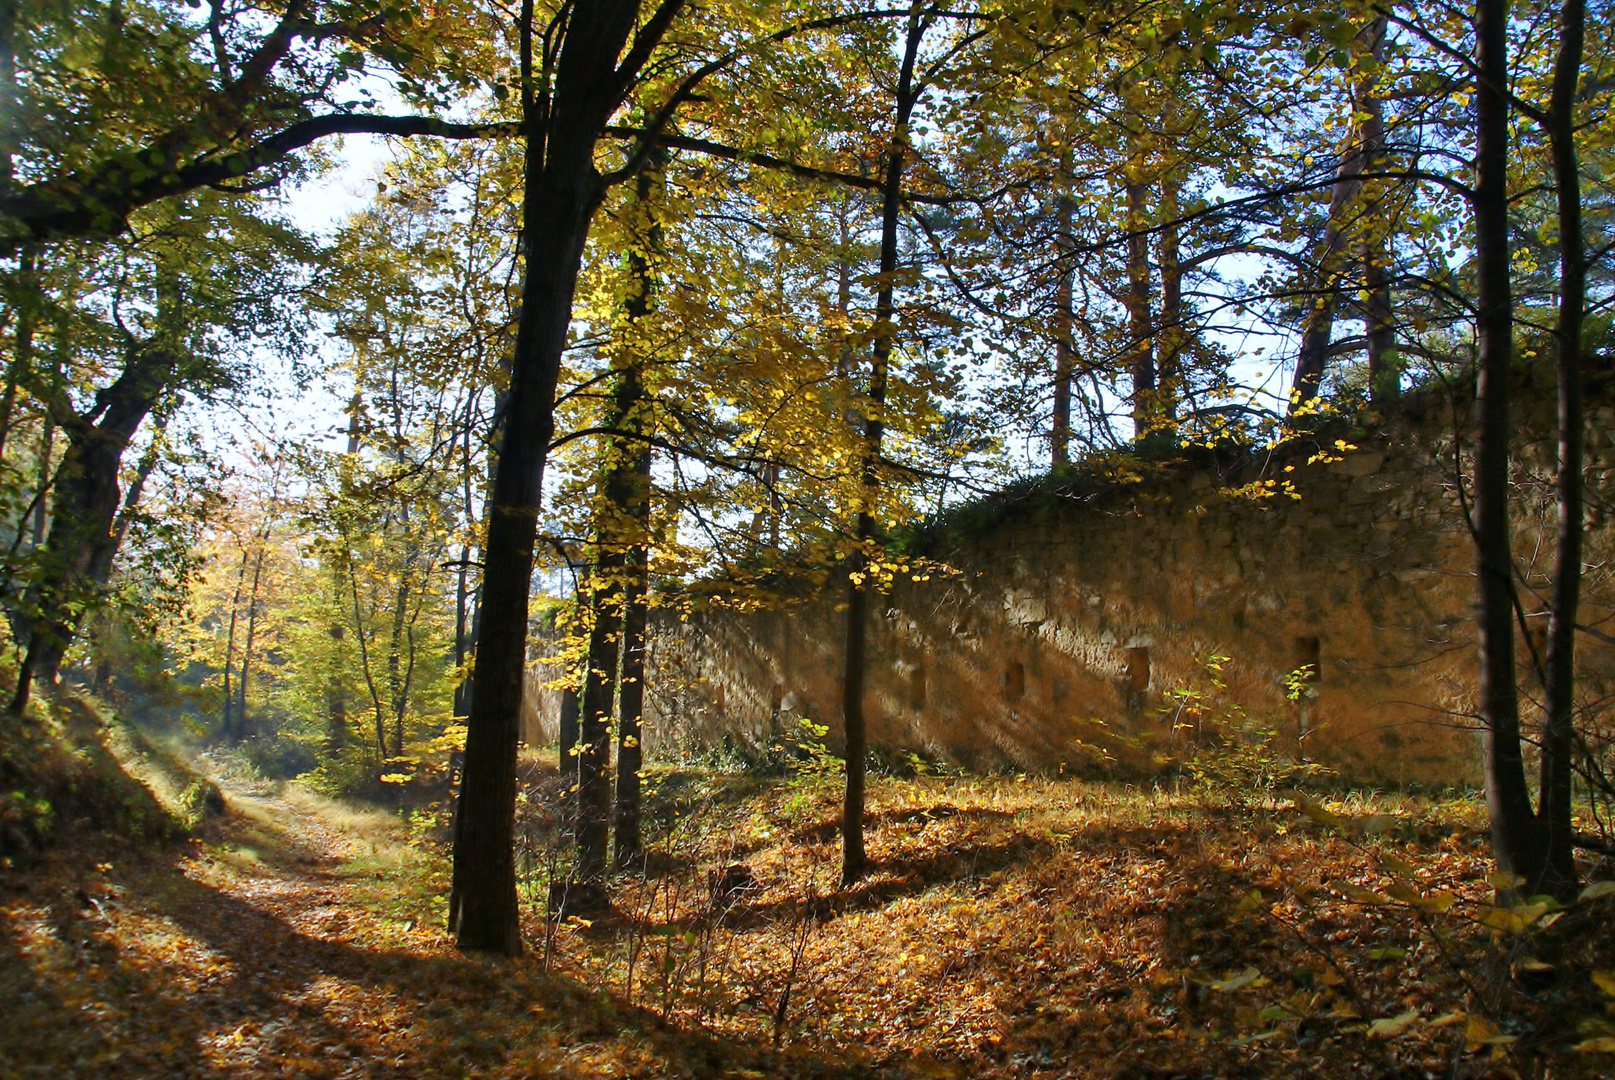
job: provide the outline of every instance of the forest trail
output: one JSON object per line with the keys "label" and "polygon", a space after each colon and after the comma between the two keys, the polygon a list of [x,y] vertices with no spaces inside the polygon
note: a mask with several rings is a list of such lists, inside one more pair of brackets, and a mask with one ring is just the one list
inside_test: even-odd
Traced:
{"label": "forest trail", "polygon": [[119,839],[83,835],[58,846],[38,865],[0,880],[0,1078],[378,1078],[668,1076],[852,1075],[860,1068],[809,1061],[735,1061],[738,1051],[545,971],[537,957],[503,964],[456,954],[442,928],[443,865],[400,842],[396,821],[379,814],[357,814],[292,786],[279,791],[220,775],[229,810],[189,841],[145,850]]}

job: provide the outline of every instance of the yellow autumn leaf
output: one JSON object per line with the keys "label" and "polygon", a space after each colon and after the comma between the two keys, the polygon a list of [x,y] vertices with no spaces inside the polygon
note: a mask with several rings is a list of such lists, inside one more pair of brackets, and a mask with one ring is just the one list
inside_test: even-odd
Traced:
{"label": "yellow autumn leaf", "polygon": [[1401,1034],[1419,1019],[1418,1010],[1408,1010],[1394,1017],[1380,1019],[1373,1022],[1369,1027],[1367,1032],[1371,1037],[1386,1038],[1391,1038]]}
{"label": "yellow autumn leaf", "polygon": [[1470,1013],[1465,1028],[1465,1040],[1467,1048],[1474,1049],[1479,1047],[1508,1045],[1516,1040],[1514,1036],[1502,1035],[1496,1025],[1482,1016]]}
{"label": "yellow autumn leaf", "polygon": [[1591,883],[1584,888],[1579,895],[1578,900],[1584,902],[1615,896],[1615,881],[1599,881]]}
{"label": "yellow autumn leaf", "polygon": [[1410,885],[1402,881],[1394,881],[1386,890],[1387,895],[1398,901],[1409,904],[1416,904],[1422,899],[1422,895]]}
{"label": "yellow autumn leaf", "polygon": [[1380,852],[1377,857],[1382,868],[1394,876],[1404,878],[1412,878],[1416,872],[1416,868],[1411,864],[1388,852]]}
{"label": "yellow autumn leaf", "polygon": [[1383,905],[1389,902],[1386,896],[1373,890],[1367,889],[1348,882],[1338,882],[1330,886],[1336,891],[1340,893],[1353,902],[1368,905]]}
{"label": "yellow autumn leaf", "polygon": [[1342,825],[1345,819],[1329,810],[1319,803],[1309,799],[1303,795],[1297,794],[1296,799],[1297,806],[1306,816],[1315,821],[1326,826],[1335,827]]}
{"label": "yellow autumn leaf", "polygon": [[1259,971],[1255,966],[1247,968],[1243,971],[1226,979],[1211,983],[1210,988],[1214,990],[1226,992],[1239,989],[1256,984],[1262,978]]}
{"label": "yellow autumn leaf", "polygon": [[1525,928],[1525,924],[1521,918],[1511,910],[1501,908],[1489,907],[1481,910],[1476,919],[1480,924],[1500,933],[1517,933]]}

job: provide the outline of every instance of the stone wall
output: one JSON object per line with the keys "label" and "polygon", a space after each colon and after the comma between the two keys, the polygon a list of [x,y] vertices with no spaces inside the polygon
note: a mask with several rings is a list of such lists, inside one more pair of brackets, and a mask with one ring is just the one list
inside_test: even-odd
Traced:
{"label": "stone wall", "polygon": [[[928,554],[954,570],[919,582],[903,578],[873,608],[866,707],[871,741],[980,769],[1003,766],[1145,774],[1182,750],[1205,719],[1240,708],[1253,726],[1276,731],[1280,747],[1333,766],[1351,780],[1381,783],[1478,783],[1478,740],[1474,731],[1473,555],[1456,485],[1448,418],[1432,408],[1428,417],[1409,414],[1394,433],[1350,436],[1345,448],[1292,447],[1263,461],[1179,461],[1136,468],[1142,475],[1081,479],[1060,490],[998,500],[987,520],[933,539]],[[710,607],[686,622],[657,618],[647,730],[664,748],[732,739],[764,745],[806,716],[839,733],[843,588],[833,584],[750,614]],[[1600,510],[1611,485],[1613,409],[1599,408],[1591,427],[1589,565],[1610,565],[1611,536]],[[1517,505],[1519,549],[1528,587],[1552,550],[1548,491],[1522,467]],[[1601,687],[1615,667],[1615,650],[1595,635],[1581,641],[1587,685]],[[1590,579],[1583,622],[1603,624],[1615,608],[1602,576]],[[1291,673],[1309,665],[1317,675],[1296,699]],[[1532,442],[1521,455],[1527,467],[1552,447]],[[1539,636],[1542,622],[1526,589],[1527,624]],[[1271,495],[1254,494],[1252,481],[1275,481]],[[1214,688],[1207,658],[1222,659]],[[1182,690],[1203,695],[1184,706]]]}

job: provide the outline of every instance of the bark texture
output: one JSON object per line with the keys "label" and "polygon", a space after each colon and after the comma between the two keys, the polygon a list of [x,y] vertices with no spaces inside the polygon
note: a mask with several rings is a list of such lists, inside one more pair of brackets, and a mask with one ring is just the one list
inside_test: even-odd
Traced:
{"label": "bark texture", "polygon": [[867,729],[864,703],[868,598],[872,586],[866,577],[868,549],[875,543],[874,501],[879,485],[879,463],[884,433],[884,412],[896,317],[893,277],[898,265],[898,227],[902,208],[901,183],[905,165],[910,118],[917,99],[914,72],[918,50],[930,20],[911,8],[896,97],[894,127],[887,158],[882,196],[881,241],[878,271],[881,283],[876,298],[874,339],[865,420],[860,499],[855,536],[857,546],[848,559],[848,599],[843,680],[843,713],[845,740],[845,783],[842,828],[842,884],[851,884],[863,876],[868,866],[863,831]]}
{"label": "bark texture", "polygon": [[1510,377],[1512,362],[1512,312],[1507,211],[1507,166],[1509,106],[1507,95],[1506,0],[1475,0],[1478,75],[1475,95],[1476,179],[1473,201],[1476,240],[1478,365],[1475,440],[1473,525],[1477,551],[1478,635],[1481,658],[1479,694],[1485,749],[1485,775],[1494,851],[1500,870],[1531,880],[1540,877],[1543,861],[1523,763],[1513,630],[1516,602],[1507,500],[1510,481]]}
{"label": "bark texture", "polygon": [[490,501],[484,557],[482,624],[475,659],[462,791],[456,819],[450,925],[460,949],[516,955],[521,952],[513,845],[517,753],[533,554],[544,467],[553,432],[555,391],[584,244],[604,187],[593,161],[594,146],[655,41],[679,8],[660,8],[618,67],[639,15],[638,0],[581,0],[569,8],[550,81],[541,87],[533,67],[533,46],[545,44],[534,26],[531,1],[522,11],[523,134],[524,142],[522,303]]}

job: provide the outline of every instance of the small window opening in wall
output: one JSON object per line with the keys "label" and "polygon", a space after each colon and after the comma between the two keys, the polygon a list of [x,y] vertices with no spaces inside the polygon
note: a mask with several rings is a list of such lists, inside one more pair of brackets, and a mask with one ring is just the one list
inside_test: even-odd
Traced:
{"label": "small window opening in wall", "polygon": [[1528,631],[1531,654],[1539,665],[1546,662],[1547,642],[1548,627],[1546,619],[1534,620],[1528,626]]}
{"label": "small window opening in wall", "polygon": [[1019,662],[1011,662],[1005,669],[1001,681],[1004,699],[1010,702],[1019,701],[1025,694],[1025,673],[1023,664]]}
{"label": "small window opening in wall", "polygon": [[923,709],[926,703],[927,685],[927,676],[925,666],[917,665],[910,674],[908,682],[908,705],[910,709],[917,710]]}
{"label": "small window opening in wall", "polygon": [[1148,689],[1151,674],[1149,650],[1147,646],[1126,647],[1125,654],[1126,665],[1124,682],[1127,690],[1136,693],[1142,693]]}
{"label": "small window opening in wall", "polygon": [[1321,677],[1321,646],[1320,637],[1313,635],[1305,635],[1294,638],[1293,658],[1289,679],[1293,693],[1298,693],[1319,682]]}

